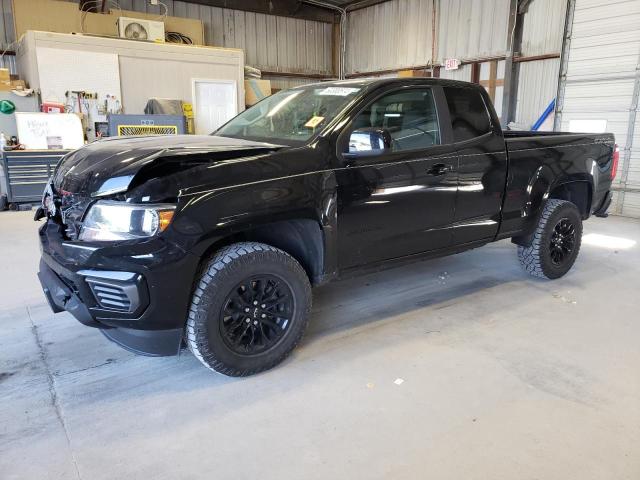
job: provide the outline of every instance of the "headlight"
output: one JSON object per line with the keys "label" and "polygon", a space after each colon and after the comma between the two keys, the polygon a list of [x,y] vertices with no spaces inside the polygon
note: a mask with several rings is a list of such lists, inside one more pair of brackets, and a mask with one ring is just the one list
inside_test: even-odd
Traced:
{"label": "headlight", "polygon": [[153,236],[163,231],[169,226],[174,214],[175,206],[163,204],[147,205],[138,205],[115,201],[100,201],[92,206],[86,216],[79,236],[79,240],[96,240],[103,241],[126,240]]}

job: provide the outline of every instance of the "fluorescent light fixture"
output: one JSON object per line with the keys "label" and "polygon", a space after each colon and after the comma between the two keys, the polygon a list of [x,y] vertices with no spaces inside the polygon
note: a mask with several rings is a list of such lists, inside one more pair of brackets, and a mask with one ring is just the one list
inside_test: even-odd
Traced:
{"label": "fluorescent light fixture", "polygon": [[592,233],[584,235],[582,239],[582,244],[590,245],[614,250],[621,249],[628,249],[634,247],[638,243],[634,240],[625,238]]}

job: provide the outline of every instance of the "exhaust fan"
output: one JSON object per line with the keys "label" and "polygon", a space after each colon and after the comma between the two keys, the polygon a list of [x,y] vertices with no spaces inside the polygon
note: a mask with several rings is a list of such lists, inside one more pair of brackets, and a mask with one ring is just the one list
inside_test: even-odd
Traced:
{"label": "exhaust fan", "polygon": [[154,21],[136,18],[122,17],[118,17],[118,29],[120,37],[135,40],[159,41],[164,42],[165,38],[164,22]]}

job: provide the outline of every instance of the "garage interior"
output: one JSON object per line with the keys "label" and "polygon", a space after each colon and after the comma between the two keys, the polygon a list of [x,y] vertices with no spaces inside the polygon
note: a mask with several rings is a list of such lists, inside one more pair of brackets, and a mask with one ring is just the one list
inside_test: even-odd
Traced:
{"label": "garage interior", "polygon": [[[636,315],[640,273],[640,0],[270,0],[163,0],[5,0],[0,3],[0,125],[2,149],[0,183],[0,479],[203,478],[448,478],[640,479],[640,329]],[[586,220],[579,259],[567,276],[554,281],[530,278],[519,266],[513,244],[507,239],[471,251],[315,287],[310,325],[301,344],[285,362],[269,372],[246,378],[230,378],[208,372],[187,349],[177,357],[150,358],[119,349],[95,329],[82,327],[69,313],[52,314],[38,281],[38,223],[32,220],[54,166],[65,154],[99,138],[135,134],[207,134],[264,97],[292,87],[335,79],[432,77],[473,82],[486,88],[504,128],[519,130],[613,133],[621,154],[608,217]]]}

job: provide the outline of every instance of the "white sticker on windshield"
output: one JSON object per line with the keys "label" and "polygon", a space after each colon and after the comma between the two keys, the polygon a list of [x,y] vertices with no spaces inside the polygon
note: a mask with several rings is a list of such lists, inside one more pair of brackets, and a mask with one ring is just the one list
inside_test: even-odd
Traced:
{"label": "white sticker on windshield", "polygon": [[319,92],[318,95],[339,96],[346,96],[356,92],[360,89],[357,88],[339,87],[327,87]]}
{"label": "white sticker on windshield", "polygon": [[308,128],[314,128],[318,126],[324,119],[326,117],[319,116],[315,116],[310,119],[309,120],[304,126]]}

